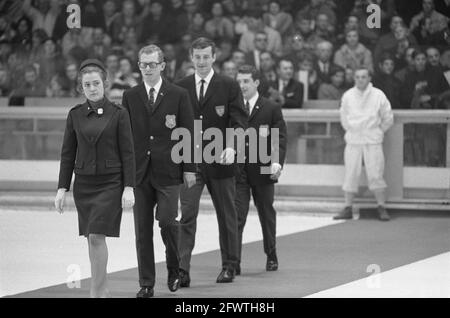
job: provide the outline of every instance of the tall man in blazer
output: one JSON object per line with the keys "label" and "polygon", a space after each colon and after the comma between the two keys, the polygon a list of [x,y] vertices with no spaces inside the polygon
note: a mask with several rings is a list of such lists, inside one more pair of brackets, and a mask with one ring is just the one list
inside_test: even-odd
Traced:
{"label": "tall man in blazer", "polygon": [[[237,79],[243,94],[245,108],[249,117],[249,125],[247,139],[252,135],[252,129],[254,132],[253,136],[257,136],[257,140],[246,140],[245,155],[245,163],[238,163],[237,168],[238,172],[236,178],[236,208],[238,215],[239,243],[239,264],[236,274],[240,274],[240,266],[242,243],[242,236],[248,213],[251,192],[256,206],[260,222],[262,228],[264,251],[267,256],[266,271],[274,271],[278,269],[278,260],[276,250],[276,212],[273,206],[274,200],[274,185],[278,180],[284,163],[287,143],[286,124],[284,120],[280,106],[259,95],[258,88],[260,81],[260,74],[253,66],[245,65],[238,70]],[[260,144],[266,144],[267,156],[270,157],[270,161],[263,160],[260,153]],[[278,135],[271,134],[278,129]]]}
{"label": "tall man in blazer", "polygon": [[[217,278],[216,283],[225,283],[233,281],[238,258],[238,237],[237,216],[234,204],[235,196],[235,171],[234,166],[235,152],[233,138],[226,139],[226,128],[241,128],[246,129],[247,121],[241,92],[235,80],[214,73],[212,66],[215,61],[215,43],[205,38],[199,38],[193,42],[190,52],[196,73],[183,79],[177,83],[189,91],[190,100],[195,114],[195,119],[202,122],[202,131],[195,133],[200,134],[210,128],[219,129],[223,137],[223,150],[220,154],[220,159],[208,164],[204,159],[197,167],[196,185],[189,189],[182,187],[180,198],[182,215],[181,219],[180,246],[180,269],[181,287],[190,287],[190,264],[192,251],[195,243],[196,221],[198,215],[200,197],[206,184],[210,194],[216,211],[219,227],[219,236],[222,260],[222,270]],[[204,149],[212,141],[203,141],[203,148],[198,143],[194,146],[198,149]]]}
{"label": "tall man in blazer", "polygon": [[172,147],[178,142],[171,139],[173,130],[180,127],[187,128],[192,134],[194,117],[187,90],[161,79],[161,73],[165,67],[163,51],[154,44],[141,49],[139,53],[139,66],[143,79],[143,83],[125,92],[123,96],[123,105],[128,111],[130,116],[136,155],[136,203],[134,207],[135,228],[140,290],[137,295],[138,298],[148,298],[153,296],[153,289],[155,282],[155,269],[153,237],[154,208],[156,204],[156,213],[155,217],[159,222],[162,238],[166,248],[166,260],[168,271],[168,288],[174,292],[179,288],[179,259],[178,246],[179,226],[177,221],[179,192],[183,177],[187,186],[191,186],[195,180],[195,165],[187,163],[175,164],[171,157]]}

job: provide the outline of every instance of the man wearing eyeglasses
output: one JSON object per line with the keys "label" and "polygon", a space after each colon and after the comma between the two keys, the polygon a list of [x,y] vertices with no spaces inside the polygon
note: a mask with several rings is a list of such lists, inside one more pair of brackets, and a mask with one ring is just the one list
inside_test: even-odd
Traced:
{"label": "man wearing eyeglasses", "polygon": [[193,133],[194,117],[187,90],[170,83],[160,76],[165,67],[164,55],[161,49],[153,44],[140,49],[138,63],[143,79],[143,83],[125,92],[123,96],[123,106],[129,111],[131,122],[135,148],[137,177],[136,181],[134,214],[140,290],[136,298],[147,298],[152,297],[154,293],[153,288],[155,284],[155,268],[153,238],[154,209],[156,205],[155,219],[159,222],[162,239],[166,248],[166,262],[168,270],[168,287],[170,291],[174,292],[179,288],[179,284],[178,223],[176,219],[178,212],[178,202],[180,191],[180,184],[184,181],[187,187],[191,187],[195,182],[195,165],[188,163],[176,164],[171,157],[172,147],[179,141],[170,139],[174,129],[182,127]]}
{"label": "man wearing eyeglasses", "polygon": [[267,51],[268,39],[268,38],[267,34],[263,31],[258,31],[255,36],[254,41],[254,45],[255,49],[252,51],[246,54],[246,64],[253,66],[259,71],[261,70],[261,54]]}

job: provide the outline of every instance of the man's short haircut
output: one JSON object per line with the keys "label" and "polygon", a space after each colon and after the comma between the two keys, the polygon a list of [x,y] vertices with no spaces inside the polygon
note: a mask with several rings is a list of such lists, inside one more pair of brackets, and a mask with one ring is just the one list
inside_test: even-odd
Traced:
{"label": "man's short haircut", "polygon": [[413,53],[412,54],[412,58],[415,59],[416,57],[420,55],[425,55],[423,56],[427,57],[426,53],[421,49],[415,49]]}
{"label": "man's short haircut", "polygon": [[280,68],[281,63],[283,62],[287,62],[292,64],[292,66],[294,66],[294,62],[288,57],[283,57],[279,58],[276,64],[278,69],[279,68]]}
{"label": "man's short haircut", "polygon": [[331,78],[333,76],[340,72],[342,72],[344,75],[345,77],[345,69],[342,67],[338,65],[333,65],[330,67],[329,74]]}
{"label": "man's short haircut", "polygon": [[139,60],[143,54],[149,55],[155,53],[155,52],[158,53],[158,59],[160,63],[163,62],[164,62],[164,54],[160,47],[159,47],[155,45],[151,44],[140,49],[138,56]]}
{"label": "man's short haircut", "polygon": [[260,73],[255,67],[251,65],[245,64],[246,65],[242,65],[238,70],[238,74],[251,74],[251,76],[254,81],[259,80],[261,79]]}
{"label": "man's short haircut", "polygon": [[333,44],[329,41],[325,41],[327,40],[319,42],[318,42],[316,46],[316,49],[318,49],[324,46],[328,46],[326,47],[331,48],[332,51],[333,49]]}
{"label": "man's short haircut", "polygon": [[216,51],[216,47],[215,43],[211,40],[205,37],[200,37],[193,41],[193,42],[190,49],[190,53],[192,56],[194,48],[195,49],[204,49],[208,47],[211,47],[213,57],[215,55]]}
{"label": "man's short haircut", "polygon": [[356,72],[363,70],[367,71],[367,72],[370,78],[371,76],[372,78],[372,73],[370,69],[368,67],[364,66],[359,66],[355,68],[354,71],[354,75],[356,75]]}

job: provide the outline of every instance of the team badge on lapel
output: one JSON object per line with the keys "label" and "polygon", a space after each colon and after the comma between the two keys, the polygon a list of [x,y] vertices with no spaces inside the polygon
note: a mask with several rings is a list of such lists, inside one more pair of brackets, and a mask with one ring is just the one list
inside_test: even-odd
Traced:
{"label": "team badge on lapel", "polygon": [[223,105],[219,106],[217,106],[215,107],[217,115],[220,117],[223,117],[225,113],[225,106]]}
{"label": "team badge on lapel", "polygon": [[269,126],[267,125],[261,125],[259,128],[259,133],[260,137],[265,138],[267,138],[268,137],[270,133]]}
{"label": "team badge on lapel", "polygon": [[176,115],[166,115],[166,120],[165,124],[167,128],[171,129],[175,128],[176,124]]}

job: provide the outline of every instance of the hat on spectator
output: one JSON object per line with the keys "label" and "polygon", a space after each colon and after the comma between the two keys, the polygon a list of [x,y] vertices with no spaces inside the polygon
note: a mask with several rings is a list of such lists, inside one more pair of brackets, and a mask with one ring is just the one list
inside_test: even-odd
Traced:
{"label": "hat on spectator", "polygon": [[102,62],[97,59],[88,59],[84,61],[83,61],[80,66],[79,71],[80,73],[85,67],[90,66],[95,66],[99,68],[103,71],[106,72],[106,68],[104,66]]}

